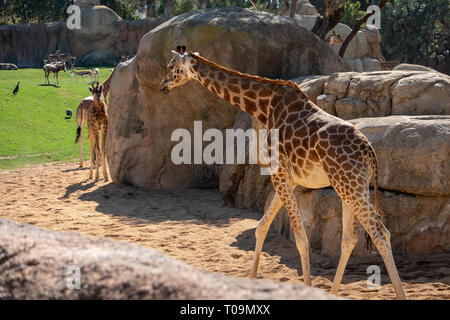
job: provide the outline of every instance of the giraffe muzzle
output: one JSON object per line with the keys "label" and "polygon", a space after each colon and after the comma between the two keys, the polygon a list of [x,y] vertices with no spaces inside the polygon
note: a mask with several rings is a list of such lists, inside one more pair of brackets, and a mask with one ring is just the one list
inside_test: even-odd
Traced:
{"label": "giraffe muzzle", "polygon": [[165,93],[163,94],[168,95],[169,91],[166,89],[168,88],[162,87],[160,88],[160,92]]}

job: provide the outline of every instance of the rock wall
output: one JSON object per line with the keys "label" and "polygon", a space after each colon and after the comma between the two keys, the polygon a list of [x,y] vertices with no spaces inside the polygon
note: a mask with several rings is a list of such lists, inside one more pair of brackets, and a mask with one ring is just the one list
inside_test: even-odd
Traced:
{"label": "rock wall", "polygon": [[44,58],[58,50],[76,57],[75,65],[91,65],[95,66],[106,65],[114,65],[120,60],[121,56],[135,56],[142,36],[168,19],[160,18],[131,21],[123,20],[112,10],[104,6],[82,6],[81,30],[69,30],[64,22],[17,25],[0,25],[0,62],[15,64],[19,67],[42,67]]}
{"label": "rock wall", "polygon": [[[102,299],[127,300],[131,299],[168,300],[200,300],[215,299],[219,300],[250,299],[268,300],[273,299],[317,299],[324,300],[341,298],[326,293],[316,288],[292,284],[285,284],[262,280],[237,279],[222,275],[198,270],[177,261],[159,252],[128,243],[87,237],[78,233],[61,233],[49,231],[3,219],[0,219],[0,299],[67,300],[83,299],[96,300]],[[69,289],[66,283],[75,284],[67,279],[69,266],[79,266],[81,280],[79,289]]]}
{"label": "rock wall", "polygon": [[289,18],[252,10],[235,8],[231,9],[216,9],[188,13],[175,17],[156,28],[143,37],[136,57],[128,63],[121,64],[111,84],[110,109],[110,129],[108,133],[108,160],[112,178],[117,183],[129,183],[143,187],[164,188],[203,187],[217,186],[217,167],[202,165],[175,165],[171,160],[171,151],[176,142],[170,141],[174,129],[185,128],[193,135],[194,121],[203,121],[203,131],[211,128],[225,129],[233,126],[238,109],[216,97],[194,80],[173,90],[166,96],[159,91],[160,83],[166,71],[165,66],[172,57],[171,51],[179,44],[187,45],[188,50],[197,51],[203,56],[215,62],[242,72],[273,78],[291,79],[298,76],[315,74],[324,75],[343,70],[349,70],[344,61],[339,57],[322,41]]}

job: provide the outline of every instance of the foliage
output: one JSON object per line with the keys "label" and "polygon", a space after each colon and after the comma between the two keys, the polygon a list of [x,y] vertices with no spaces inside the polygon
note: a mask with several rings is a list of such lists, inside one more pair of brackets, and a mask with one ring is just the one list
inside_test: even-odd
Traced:
{"label": "foliage", "polygon": [[[347,24],[351,27],[353,27],[357,21],[365,15],[365,11],[360,8],[367,8],[367,6],[362,4],[363,1],[348,0],[343,3],[344,8],[345,8],[343,17],[341,23]],[[322,16],[326,16],[327,15],[325,3],[323,0],[310,0],[311,4],[313,4]]]}
{"label": "foliage", "polygon": [[395,59],[405,63],[410,63],[426,65],[439,70],[445,73],[449,73],[450,55],[450,5],[448,0],[432,0],[428,1],[410,0],[391,0],[382,11],[382,25],[381,32],[383,40],[383,52],[387,60]]}
{"label": "foliage", "polygon": [[[0,71],[0,124],[0,169],[9,169],[19,167],[31,163],[40,163],[56,161],[67,161],[79,158],[79,145],[75,144],[76,122],[75,115],[78,105],[82,99],[90,95],[86,79],[84,84],[80,78],[70,79],[70,72],[64,73],[63,71],[59,73],[60,87],[44,85],[44,73],[42,69],[21,69],[17,71]],[[86,160],[89,156],[89,146],[87,138],[87,130],[84,130],[83,145]],[[106,80],[110,73],[109,68],[100,68],[100,81]],[[70,109],[74,112],[72,119],[65,119],[65,109]],[[16,85],[20,80],[20,89],[16,97],[11,93]],[[49,81],[54,84],[52,74]]]}
{"label": "foliage", "polygon": [[343,5],[345,9],[344,14],[340,22],[348,25],[352,28],[353,28],[357,21],[364,17],[366,13],[365,11],[360,10],[361,4],[357,1],[348,1],[343,4]]}

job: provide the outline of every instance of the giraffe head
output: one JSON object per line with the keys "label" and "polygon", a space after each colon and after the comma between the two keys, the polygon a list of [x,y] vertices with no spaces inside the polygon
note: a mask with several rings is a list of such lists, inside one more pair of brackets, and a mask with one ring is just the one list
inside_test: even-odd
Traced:
{"label": "giraffe head", "polygon": [[336,31],[333,31],[330,35],[326,40],[327,44],[331,46],[332,45],[338,45],[338,46],[342,44],[343,43],[343,39],[340,36]]}
{"label": "giraffe head", "polygon": [[93,96],[95,101],[98,101],[102,99],[103,93],[103,86],[100,86],[99,88],[99,84],[97,81],[96,86],[93,84],[92,83],[92,88],[89,88],[89,89]]}
{"label": "giraffe head", "polygon": [[191,80],[193,75],[191,71],[191,66],[195,64],[195,60],[191,58],[190,52],[186,52],[186,46],[178,46],[176,51],[172,51],[174,57],[167,66],[168,70],[161,83],[160,87],[160,91],[167,94],[171,89],[184,84],[188,81]]}

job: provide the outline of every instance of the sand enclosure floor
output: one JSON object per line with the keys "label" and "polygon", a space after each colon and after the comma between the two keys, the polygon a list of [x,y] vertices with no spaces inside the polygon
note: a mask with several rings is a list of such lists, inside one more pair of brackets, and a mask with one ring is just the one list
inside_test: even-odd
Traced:
{"label": "sand enclosure floor", "polygon": [[[255,240],[254,231],[261,216],[257,213],[234,208],[224,207],[218,190],[185,190],[171,191],[149,190],[109,183],[88,180],[88,169],[78,169],[78,163],[36,165],[23,169],[0,172],[0,217],[52,230],[81,232],[86,235],[136,243],[160,251],[194,267],[235,277],[247,277],[251,268]],[[450,299],[450,253],[409,257],[397,256],[396,261],[407,297],[411,299]],[[379,256],[368,258],[350,258],[340,291],[341,295],[356,299],[391,299],[395,296],[385,268]],[[302,283],[302,274],[299,256],[295,244],[270,231],[265,243],[257,277],[276,281]],[[312,285],[330,291],[338,259],[311,254]],[[382,278],[382,287],[373,291],[367,288],[367,267],[374,264],[381,266]]]}

